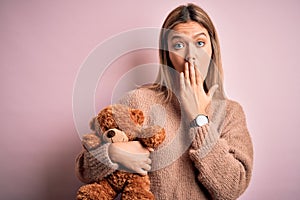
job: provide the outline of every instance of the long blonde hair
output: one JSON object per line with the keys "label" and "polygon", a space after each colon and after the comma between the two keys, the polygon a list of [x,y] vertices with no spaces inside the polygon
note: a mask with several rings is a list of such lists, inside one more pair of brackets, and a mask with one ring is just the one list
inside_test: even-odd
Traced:
{"label": "long blonde hair", "polygon": [[169,57],[168,44],[167,44],[169,32],[179,23],[185,23],[189,21],[193,21],[197,22],[207,29],[210,37],[212,48],[212,53],[208,71],[206,78],[204,82],[204,88],[208,93],[208,89],[212,87],[215,83],[219,85],[219,86],[213,97],[220,98],[225,98],[225,95],[223,87],[223,72],[221,58],[220,47],[218,37],[214,26],[210,18],[205,11],[196,5],[191,3],[187,5],[182,5],[178,7],[171,11],[167,17],[164,22],[160,33],[159,44],[159,52],[160,66],[158,74],[156,79],[156,83],[151,86],[151,88],[161,91],[167,102],[171,100],[173,95],[173,91],[175,91],[171,73],[175,70]]}

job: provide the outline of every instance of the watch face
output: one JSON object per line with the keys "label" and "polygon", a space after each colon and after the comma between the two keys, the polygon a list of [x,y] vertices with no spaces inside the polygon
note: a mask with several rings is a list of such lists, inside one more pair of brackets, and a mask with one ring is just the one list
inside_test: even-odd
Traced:
{"label": "watch face", "polygon": [[204,115],[198,115],[196,118],[196,123],[198,126],[202,126],[208,123],[208,117]]}

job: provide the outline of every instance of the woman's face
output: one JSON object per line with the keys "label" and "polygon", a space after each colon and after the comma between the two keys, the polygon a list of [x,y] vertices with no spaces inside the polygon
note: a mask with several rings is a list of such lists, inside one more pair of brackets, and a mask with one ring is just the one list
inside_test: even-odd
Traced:
{"label": "woman's face", "polygon": [[184,72],[184,66],[186,61],[193,62],[197,66],[201,73],[204,79],[206,77],[211,57],[212,53],[212,47],[209,35],[207,31],[203,26],[198,23],[194,21],[188,21],[190,22],[177,24],[173,29],[173,30],[169,35],[168,40],[168,44],[169,56],[174,67],[176,71],[180,72]]}

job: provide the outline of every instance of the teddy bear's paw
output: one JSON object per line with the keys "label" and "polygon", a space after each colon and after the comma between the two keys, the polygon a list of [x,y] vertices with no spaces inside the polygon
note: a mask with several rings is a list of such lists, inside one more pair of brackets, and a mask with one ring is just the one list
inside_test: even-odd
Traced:
{"label": "teddy bear's paw", "polygon": [[139,139],[141,142],[145,147],[156,148],[161,144],[162,144],[165,139],[166,135],[164,128],[162,128],[159,126],[153,126],[145,128],[144,128],[140,138]]}
{"label": "teddy bear's paw", "polygon": [[122,195],[122,200],[154,200],[155,198],[153,194],[150,190],[150,183],[149,176],[132,175],[127,181],[127,184],[123,190]]}
{"label": "teddy bear's paw", "polygon": [[123,193],[122,196],[122,200],[155,200],[155,199],[154,195],[150,192],[148,191],[144,192],[138,191],[132,191],[132,193],[126,192],[128,193]]}
{"label": "teddy bear's paw", "polygon": [[113,200],[116,196],[117,194],[106,181],[103,181],[98,184],[99,183],[96,183],[85,185],[81,187],[80,188],[77,193],[77,200]]}

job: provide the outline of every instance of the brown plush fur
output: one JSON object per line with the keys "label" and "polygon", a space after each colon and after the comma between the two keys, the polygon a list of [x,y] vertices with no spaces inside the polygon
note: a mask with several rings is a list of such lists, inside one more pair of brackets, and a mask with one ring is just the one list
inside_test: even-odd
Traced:
{"label": "brown plush fur", "polygon": [[[132,109],[124,105],[114,104],[103,109],[92,121],[90,125],[91,129],[95,131],[95,133],[85,135],[82,140],[84,147],[88,150],[92,150],[97,148],[107,140],[109,131],[117,129],[119,131],[115,131],[115,134],[123,134],[122,136],[118,135],[120,137],[115,136],[112,138],[119,138],[126,137],[129,141],[138,140],[145,147],[157,148],[162,143],[165,138],[165,130],[159,126],[152,126],[145,128],[141,126],[144,121],[144,116],[142,111],[136,109]],[[116,171],[98,182],[82,186],[78,191],[77,196],[78,200],[102,200],[114,199],[118,193],[122,193],[122,200],[154,199],[154,195],[150,192],[150,181],[148,175],[143,176],[138,174],[116,170]],[[115,142],[122,142],[120,141],[111,140]]]}

